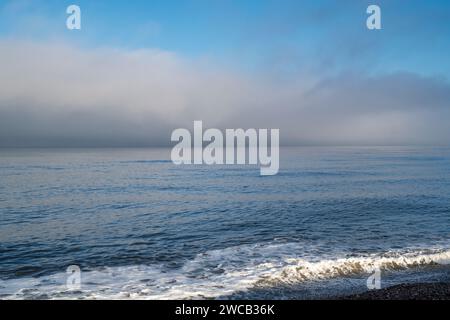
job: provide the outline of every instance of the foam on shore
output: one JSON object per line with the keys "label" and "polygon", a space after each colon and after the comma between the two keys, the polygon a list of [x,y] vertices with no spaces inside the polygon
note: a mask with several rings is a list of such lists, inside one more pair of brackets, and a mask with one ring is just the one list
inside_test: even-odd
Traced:
{"label": "foam on shore", "polygon": [[238,246],[205,252],[186,262],[181,269],[168,269],[161,265],[142,265],[118,267],[109,267],[83,272],[81,291],[69,291],[65,285],[67,274],[63,273],[37,278],[24,278],[12,279],[0,282],[0,297],[6,299],[28,299],[32,298],[45,299],[196,299],[222,297],[253,288],[268,288],[280,285],[298,284],[307,281],[328,279],[370,273],[377,269],[384,271],[395,271],[422,266],[450,264],[450,248],[432,249],[415,249],[392,251],[361,256],[326,258],[318,258],[291,254],[299,250],[299,245],[294,243],[268,244]]}

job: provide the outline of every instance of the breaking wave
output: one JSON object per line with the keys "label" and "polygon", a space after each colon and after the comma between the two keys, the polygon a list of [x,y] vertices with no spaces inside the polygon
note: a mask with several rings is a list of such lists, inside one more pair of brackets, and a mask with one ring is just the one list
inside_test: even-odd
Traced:
{"label": "breaking wave", "polygon": [[181,268],[171,269],[157,265],[146,266],[142,265],[119,267],[110,267],[82,272],[82,288],[77,291],[69,291],[65,285],[67,274],[63,273],[37,278],[26,278],[12,279],[0,282],[0,298],[7,299],[173,299],[200,299],[224,297],[253,288],[268,288],[279,285],[298,284],[307,281],[319,280],[370,273],[375,269],[383,271],[397,271],[422,266],[450,264],[450,249],[421,249],[392,251],[376,254],[353,256],[348,255],[318,258],[306,254],[300,257],[293,254],[299,251],[300,245],[295,242],[285,244],[263,244],[239,246],[205,252],[186,262]]}

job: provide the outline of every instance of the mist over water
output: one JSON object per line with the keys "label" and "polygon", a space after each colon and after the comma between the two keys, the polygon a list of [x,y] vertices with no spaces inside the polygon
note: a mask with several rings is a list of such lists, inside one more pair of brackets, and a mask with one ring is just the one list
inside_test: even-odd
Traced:
{"label": "mist over water", "polygon": [[[381,267],[385,281],[417,281],[425,276],[417,271],[426,270],[426,276],[435,279],[447,276],[450,257],[450,148],[393,147],[305,148],[281,148],[279,175],[268,177],[260,176],[258,166],[225,165],[221,166],[192,165],[176,166],[170,161],[170,149],[0,149],[0,297],[33,298],[179,298],[258,297],[275,298],[344,292],[349,288],[364,287],[372,268]],[[82,271],[82,289],[71,293],[64,287],[68,265],[79,265]]]}

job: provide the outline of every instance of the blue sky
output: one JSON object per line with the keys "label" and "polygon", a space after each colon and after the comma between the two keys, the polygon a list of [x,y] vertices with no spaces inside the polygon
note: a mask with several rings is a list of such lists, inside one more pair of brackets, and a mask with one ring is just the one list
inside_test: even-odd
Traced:
{"label": "blue sky", "polygon": [[[203,120],[205,127],[226,128],[279,128],[281,145],[450,145],[450,2],[446,0],[350,0],[346,1],[314,0],[189,0],[142,1],[96,0],[0,0],[0,146],[168,146],[173,128],[190,128],[194,120]],[[82,30],[72,31],[66,29],[66,7],[72,4],[80,5],[82,13]],[[366,26],[368,4],[379,4],[382,15],[382,30],[369,31]]]}
{"label": "blue sky", "polygon": [[[250,69],[271,68],[288,72],[295,72],[297,68],[314,67],[336,70],[362,68],[375,72],[410,71],[428,75],[433,74],[450,75],[450,1],[401,0],[381,1],[328,1],[220,0],[122,1],[118,0],[100,1],[80,0],[76,1],[46,0],[1,1],[0,34],[4,37],[36,39],[57,39],[74,42],[84,46],[106,46],[126,49],[155,48],[171,51],[188,58],[207,58],[222,63]],[[82,10],[82,31],[72,32],[65,29],[66,7],[70,4],[78,4]],[[383,30],[370,32],[365,27],[367,5],[373,3],[381,5]]]}

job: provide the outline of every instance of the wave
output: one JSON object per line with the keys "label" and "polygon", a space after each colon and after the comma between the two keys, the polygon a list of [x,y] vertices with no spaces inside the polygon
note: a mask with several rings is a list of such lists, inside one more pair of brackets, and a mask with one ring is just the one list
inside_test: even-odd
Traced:
{"label": "wave", "polygon": [[299,257],[292,253],[298,252],[301,247],[298,243],[287,243],[283,244],[268,244],[246,245],[205,252],[186,262],[180,269],[168,269],[161,265],[141,266],[109,267],[83,272],[81,276],[81,289],[75,291],[67,289],[65,285],[67,274],[63,273],[37,278],[12,279],[0,282],[0,298],[7,299],[178,299],[200,299],[224,297],[254,288],[269,288],[274,286],[298,284],[306,281],[319,280],[355,275],[370,274],[376,269],[383,271],[394,271],[423,266],[450,264],[450,249],[426,249],[400,250],[362,256],[335,258],[319,258],[311,256]]}

